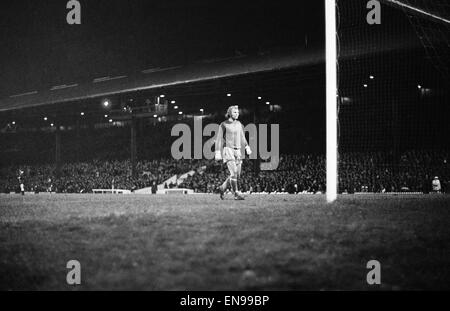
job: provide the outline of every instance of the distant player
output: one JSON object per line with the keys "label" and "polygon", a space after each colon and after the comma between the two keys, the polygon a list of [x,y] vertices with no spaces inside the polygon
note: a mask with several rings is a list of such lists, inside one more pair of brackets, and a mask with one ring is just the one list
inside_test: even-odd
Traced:
{"label": "distant player", "polygon": [[25,187],[23,182],[21,182],[20,185],[20,189],[21,195],[24,195],[25,191]]}
{"label": "distant player", "polygon": [[238,106],[230,106],[227,111],[226,116],[227,120],[226,120],[220,124],[215,143],[215,159],[218,161],[222,160],[226,164],[230,174],[229,176],[219,188],[220,198],[223,199],[225,191],[230,187],[234,194],[235,200],[244,200],[243,196],[238,192],[238,181],[241,175],[242,163],[241,147],[245,145],[245,150],[248,155],[250,155],[251,151],[244,134],[243,126],[240,121],[237,120],[239,116],[239,111]]}

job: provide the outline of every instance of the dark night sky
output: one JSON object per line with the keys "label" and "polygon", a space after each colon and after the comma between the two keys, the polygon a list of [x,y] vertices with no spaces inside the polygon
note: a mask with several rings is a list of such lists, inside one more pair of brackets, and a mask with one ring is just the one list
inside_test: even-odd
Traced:
{"label": "dark night sky", "polygon": [[238,51],[245,54],[255,54],[259,51],[304,46],[306,34],[310,45],[323,45],[323,1],[300,1],[295,2],[271,1],[215,1],[209,0],[169,1],[81,0],[81,25],[67,25],[66,20],[66,0],[29,1],[17,0],[3,1],[0,16],[0,33],[2,40],[0,51],[0,97],[23,92],[46,89],[54,85],[86,82],[96,77],[130,74],[147,68],[180,65],[208,58],[230,56]]}

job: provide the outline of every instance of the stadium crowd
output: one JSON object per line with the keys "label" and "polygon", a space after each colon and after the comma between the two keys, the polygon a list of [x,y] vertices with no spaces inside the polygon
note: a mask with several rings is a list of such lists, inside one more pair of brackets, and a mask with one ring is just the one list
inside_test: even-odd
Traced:
{"label": "stadium crowd", "polygon": [[[2,192],[18,191],[19,185],[18,179],[19,174],[27,191],[49,191],[73,193],[81,193],[92,192],[92,189],[125,189],[132,190],[148,187],[154,187],[156,192],[156,186],[174,175],[180,175],[192,170],[197,171],[194,175],[187,177],[178,187],[192,189],[196,192],[211,193],[216,192],[218,187],[227,177],[228,172],[222,162],[215,162],[211,160],[185,160],[161,159],[160,160],[142,161],[137,162],[135,178],[131,175],[130,160],[95,160],[88,162],[67,163],[62,166],[59,178],[55,176],[54,165],[32,165],[4,167],[0,169],[0,188]],[[448,190],[450,180],[449,153],[445,151],[408,151],[398,156],[384,152],[356,152],[339,154],[339,193],[366,192],[400,192],[404,191],[427,192],[431,190],[431,183],[434,177],[438,176],[444,192]],[[261,192],[316,193],[325,191],[325,159],[324,155],[302,154],[282,155],[277,169],[273,171],[255,171],[251,160],[244,160],[243,171],[239,184],[240,192]],[[172,188],[178,185],[165,183],[165,187]]]}
{"label": "stadium crowd", "polygon": [[1,169],[0,188],[3,192],[17,191],[19,185],[18,176],[24,182],[26,190],[40,192],[45,191],[69,193],[81,193],[92,192],[92,189],[122,189],[133,190],[148,187],[152,187],[174,175],[183,173],[190,170],[197,165],[195,160],[187,160],[177,161],[165,159],[160,160],[146,161],[141,161],[137,162],[136,167],[137,174],[134,178],[131,173],[131,164],[129,160],[118,161],[100,160],[94,160],[90,162],[70,163],[64,164],[61,169],[60,175],[56,179],[54,165],[27,165],[19,167],[6,167]]}
{"label": "stadium crowd", "polygon": [[[423,150],[420,151],[412,150],[403,153],[398,156],[391,152],[378,152],[364,153],[360,152],[348,153],[343,153],[339,159],[339,179],[340,191],[349,193],[358,191],[367,192],[402,192],[406,191],[419,192],[429,192],[431,189],[431,181],[437,176],[445,188],[450,182],[450,168],[448,164],[449,155],[449,151]],[[447,191],[450,189],[442,189]]]}
{"label": "stadium crowd", "polygon": [[[323,156],[303,155],[284,155],[280,157],[280,163],[276,171],[261,171],[257,173],[253,171],[250,161],[246,160],[243,164],[243,172],[239,184],[240,191],[245,192],[265,192],[269,193],[276,192],[290,192],[290,193],[307,191],[308,192],[321,192],[325,191],[325,162]],[[213,163],[204,171],[187,178],[179,187],[191,188],[196,192],[203,192],[210,193],[216,191],[216,187],[222,183],[227,177],[228,173],[220,163]]]}

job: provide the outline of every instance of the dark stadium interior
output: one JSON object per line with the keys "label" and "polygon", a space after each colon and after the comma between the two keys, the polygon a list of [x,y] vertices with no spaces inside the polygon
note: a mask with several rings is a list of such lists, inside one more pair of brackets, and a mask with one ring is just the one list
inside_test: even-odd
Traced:
{"label": "dark stadium interior", "polygon": [[[125,189],[135,189],[161,182],[166,178],[206,164],[208,178],[198,175],[187,180],[183,185],[201,192],[213,192],[225,173],[214,161],[199,163],[171,160],[170,147],[175,138],[169,134],[174,123],[184,122],[192,125],[194,116],[203,116],[205,122],[221,122],[226,108],[232,104],[240,105],[242,123],[280,123],[280,152],[286,161],[274,172],[259,172],[258,163],[246,165],[249,178],[242,182],[243,190],[278,192],[325,192],[325,78],[323,28],[320,4],[292,7],[285,3],[268,2],[264,5],[240,4],[238,9],[231,3],[211,7],[205,0],[185,5],[134,1],[124,7],[121,1],[98,1],[87,5],[83,23],[77,31],[60,25],[64,20],[49,18],[41,22],[46,13],[64,10],[51,3],[27,5],[17,1],[7,3],[6,8],[18,12],[16,18],[26,26],[5,21],[17,36],[8,36],[1,50],[2,71],[0,92],[2,191],[15,191],[17,187],[17,170],[26,167],[28,178],[27,190],[47,189],[47,180],[76,179],[75,185],[56,187],[57,191],[86,192],[95,187],[111,187],[112,178]],[[439,38],[425,46],[420,28],[414,27],[413,18],[387,5],[382,12],[387,21],[375,29],[364,23],[365,6],[354,1],[339,9],[339,148],[340,192],[371,191],[429,191],[432,178],[438,174],[444,187],[450,179],[448,157],[450,128],[449,117],[448,58]],[[202,75],[198,68],[217,68],[224,64],[242,64],[272,56],[274,65],[284,51],[300,51],[298,55],[316,55],[320,60],[265,70],[158,87],[151,84],[132,91],[123,85],[140,85],[143,75],[174,80],[186,72]],[[135,125],[137,163],[130,163],[132,117]],[[45,104],[47,94],[56,94],[52,86],[62,86],[59,99]],[[83,184],[84,176],[97,174],[101,180]],[[117,91],[100,96],[108,82]],[[95,83],[99,77],[120,77],[105,83]],[[156,104],[161,102],[168,108],[159,113]],[[14,109],[23,100],[26,108]],[[93,19],[93,11],[102,13]],[[83,98],[83,90],[91,92]],[[56,156],[61,162],[55,166]],[[159,68],[170,68],[162,73]]]}
{"label": "dark stadium interior", "polygon": [[[173,292],[161,303],[166,310],[201,309],[207,305],[183,305],[178,297],[215,297],[217,302],[209,309],[243,309],[290,310],[276,305],[290,295],[305,295],[299,291],[362,291],[448,290],[450,286],[450,138],[450,0],[442,0],[74,0],[4,0],[0,12],[0,290],[88,291],[93,290],[141,290]],[[217,299],[228,290],[248,300],[258,290],[271,297],[268,305],[244,304],[223,307]],[[81,24],[70,24],[68,2],[81,4]],[[291,308],[300,309],[305,303],[303,296],[295,296]],[[324,20],[336,8],[336,31],[330,28],[333,18]],[[313,294],[314,307],[327,300],[336,306],[336,299],[319,299]],[[222,143],[216,144],[213,135],[223,132]],[[386,302],[371,295],[369,304]],[[160,305],[151,297],[144,306]],[[131,300],[114,295],[128,307]],[[329,42],[336,38],[336,56]],[[241,144],[243,131],[249,144]]]}

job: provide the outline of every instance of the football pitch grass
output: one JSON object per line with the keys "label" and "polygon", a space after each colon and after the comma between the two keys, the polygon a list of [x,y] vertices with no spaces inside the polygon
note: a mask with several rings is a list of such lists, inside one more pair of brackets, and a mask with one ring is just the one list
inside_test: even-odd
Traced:
{"label": "football pitch grass", "polygon": [[[450,289],[450,197],[446,195],[393,196],[389,195],[354,195],[340,196],[336,202],[327,205],[324,195],[248,195],[245,201],[233,201],[230,196],[222,202],[217,195],[140,195],[46,194],[21,196],[17,195],[0,195],[0,290],[385,290]],[[81,265],[81,285],[67,285],[66,276],[70,269],[65,267],[69,260],[78,260]],[[381,285],[368,285],[366,279],[368,271],[367,262],[374,259],[381,263]]]}

